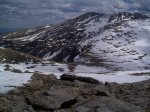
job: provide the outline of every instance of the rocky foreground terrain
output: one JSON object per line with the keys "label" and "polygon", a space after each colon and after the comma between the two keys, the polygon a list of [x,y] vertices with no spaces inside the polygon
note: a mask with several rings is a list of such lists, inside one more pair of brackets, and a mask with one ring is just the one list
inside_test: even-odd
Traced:
{"label": "rocky foreground terrain", "polygon": [[6,94],[1,94],[0,97],[0,112],[149,112],[150,110],[150,81],[144,81],[139,83],[125,84],[120,85],[116,83],[107,83],[107,82],[104,84],[94,79],[86,77],[82,77],[68,74],[61,75],[61,79],[55,79],[57,78],[53,75],[48,75],[40,74],[35,72],[32,76],[31,79],[30,83],[26,84],[23,86],[15,89]]}

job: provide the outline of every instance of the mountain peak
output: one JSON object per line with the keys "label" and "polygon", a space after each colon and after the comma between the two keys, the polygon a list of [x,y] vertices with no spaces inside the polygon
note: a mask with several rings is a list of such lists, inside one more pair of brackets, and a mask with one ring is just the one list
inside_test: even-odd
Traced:
{"label": "mountain peak", "polygon": [[149,17],[143,14],[137,13],[132,13],[124,12],[120,12],[115,14],[110,15],[110,17],[109,22],[116,21],[114,22],[119,21],[120,22],[121,21],[130,20],[141,19],[145,19],[149,18]]}
{"label": "mountain peak", "polygon": [[149,17],[143,14],[137,13],[122,12],[117,13],[108,15],[108,14],[93,12],[88,12],[86,13],[81,15],[75,18],[75,20],[80,21],[84,21],[85,19],[94,18],[92,19],[97,18],[106,17],[106,15],[109,19],[108,22],[119,22],[129,20],[144,19],[150,18]]}
{"label": "mountain peak", "polygon": [[92,12],[88,12],[86,13],[85,13],[81,15],[76,18],[77,20],[81,20],[81,21],[89,18],[101,16],[107,15],[103,13]]}
{"label": "mountain peak", "polygon": [[92,17],[100,14],[101,13],[93,12],[88,12],[83,14],[80,16]]}
{"label": "mountain peak", "polygon": [[135,13],[132,15],[134,15],[132,19],[145,19],[149,18],[149,17],[143,14],[139,13]]}

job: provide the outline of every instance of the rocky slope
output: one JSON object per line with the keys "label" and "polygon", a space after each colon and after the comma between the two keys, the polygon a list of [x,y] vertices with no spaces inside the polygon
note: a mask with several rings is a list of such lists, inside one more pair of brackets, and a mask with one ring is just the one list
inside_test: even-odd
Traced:
{"label": "rocky slope", "polygon": [[0,42],[0,46],[2,46],[16,50],[36,56],[56,61],[66,62],[93,63],[102,66],[113,67],[119,69],[149,69],[150,62],[149,61],[150,52],[149,51],[149,44],[150,38],[149,40],[150,30],[150,20],[147,16],[137,13],[126,13],[126,12],[115,14],[109,15],[92,12],[89,12],[78,17],[71,19],[57,25],[51,26],[53,27],[48,26],[39,28],[31,29],[21,32],[15,32],[7,35],[2,38]]}
{"label": "rocky slope", "polygon": [[53,75],[45,75],[37,73],[34,73],[29,84],[26,84],[25,86],[17,88],[4,95],[5,94],[0,94],[0,112],[149,112],[150,108],[149,107],[150,101],[149,96],[150,92],[149,90],[150,85],[150,81],[144,81],[140,83],[126,84],[120,85],[116,83],[104,83],[106,84],[99,83],[94,79],[90,78],[74,76],[68,74],[66,75],[61,76],[61,80],[57,80],[55,76]]}
{"label": "rocky slope", "polygon": [[0,48],[0,64],[4,64],[2,63],[7,64],[12,64],[27,63],[37,63],[42,61],[42,59],[35,57],[31,55],[20,52],[5,48]]}

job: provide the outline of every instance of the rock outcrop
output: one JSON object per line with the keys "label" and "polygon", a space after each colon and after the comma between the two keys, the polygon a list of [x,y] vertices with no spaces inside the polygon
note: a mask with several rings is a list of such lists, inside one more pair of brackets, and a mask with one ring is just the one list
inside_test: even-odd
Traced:
{"label": "rock outcrop", "polygon": [[30,83],[27,84],[22,87],[17,88],[13,90],[6,94],[1,94],[0,97],[0,112],[141,112],[145,110],[149,111],[149,88],[150,82],[146,81],[141,83],[128,84],[120,85],[116,83],[108,83],[104,84],[100,83],[99,84],[95,83],[92,84],[83,80],[87,80],[86,78],[82,77],[81,76],[82,80],[77,80],[80,79],[78,76],[74,76],[76,79],[72,81],[68,80],[65,80],[67,75],[63,75],[63,80],[59,80],[53,75],[45,75],[37,73],[34,73],[31,79]]}
{"label": "rock outcrop", "polygon": [[64,74],[61,76],[61,80],[71,81],[75,81],[76,80],[88,83],[93,84],[97,84],[101,83],[97,80],[89,77],[75,76],[77,75],[68,74]]}

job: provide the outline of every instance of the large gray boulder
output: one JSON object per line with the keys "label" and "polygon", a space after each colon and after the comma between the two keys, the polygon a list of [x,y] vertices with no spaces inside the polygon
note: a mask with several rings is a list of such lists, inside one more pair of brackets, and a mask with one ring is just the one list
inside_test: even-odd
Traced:
{"label": "large gray boulder", "polygon": [[133,105],[119,100],[111,97],[96,97],[98,98],[93,98],[80,101],[80,102],[75,105],[75,110],[76,108],[77,112],[142,112],[142,110],[138,107]]}
{"label": "large gray boulder", "polygon": [[90,77],[86,77],[78,76],[70,74],[63,74],[62,76],[61,74],[61,78],[60,76],[61,80],[71,81],[75,81],[76,80],[88,83],[93,84],[100,84],[100,82],[99,81],[95,79]]}
{"label": "large gray boulder", "polygon": [[69,107],[71,104],[68,103],[72,103],[76,102],[76,99],[78,95],[77,92],[77,90],[73,88],[52,88],[46,91],[39,91],[34,93],[34,94],[27,96],[27,100],[30,105],[32,105],[33,108],[37,110],[39,109],[46,110],[44,111],[48,110],[49,111],[58,109],[62,107]]}

